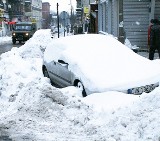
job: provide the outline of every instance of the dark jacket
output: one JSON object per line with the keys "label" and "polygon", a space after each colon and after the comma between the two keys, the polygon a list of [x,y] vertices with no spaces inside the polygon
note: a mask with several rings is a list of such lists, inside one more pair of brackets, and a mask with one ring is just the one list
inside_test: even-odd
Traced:
{"label": "dark jacket", "polygon": [[154,23],[151,27],[150,36],[150,47],[157,47],[155,48],[159,47],[160,49],[160,25],[158,23]]}

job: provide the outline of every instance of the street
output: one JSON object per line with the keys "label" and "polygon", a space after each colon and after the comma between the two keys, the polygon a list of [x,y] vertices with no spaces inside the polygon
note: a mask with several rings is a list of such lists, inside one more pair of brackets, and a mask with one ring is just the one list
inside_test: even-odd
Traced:
{"label": "street", "polygon": [[0,127],[0,141],[11,141],[13,140],[9,138],[8,133],[7,133],[1,129],[3,127]]}
{"label": "street", "polygon": [[12,43],[6,43],[8,44],[4,44],[0,45],[0,55],[5,52],[10,51],[13,47],[17,47],[18,48],[24,44],[25,43],[17,43],[13,45]]}

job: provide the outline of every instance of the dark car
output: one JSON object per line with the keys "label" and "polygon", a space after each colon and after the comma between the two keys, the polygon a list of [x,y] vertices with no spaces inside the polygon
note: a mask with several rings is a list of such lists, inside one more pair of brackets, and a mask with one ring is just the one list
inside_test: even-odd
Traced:
{"label": "dark car", "polygon": [[19,43],[26,41],[31,38],[36,31],[36,24],[35,24],[31,22],[18,22],[20,23],[16,23],[13,29],[12,36],[12,41],[14,45],[16,42],[17,41],[19,41]]}

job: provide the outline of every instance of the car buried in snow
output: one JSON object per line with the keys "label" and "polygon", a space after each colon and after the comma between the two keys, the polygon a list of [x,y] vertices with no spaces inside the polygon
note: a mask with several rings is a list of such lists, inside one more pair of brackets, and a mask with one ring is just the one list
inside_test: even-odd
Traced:
{"label": "car buried in snow", "polygon": [[139,94],[151,92],[153,89],[159,85],[160,75],[160,65],[157,63],[139,55],[110,35],[94,34],[83,34],[79,35],[74,35],[63,37],[56,39],[54,38],[52,42],[48,44],[44,53],[42,69],[44,76],[49,78],[52,83],[61,88],[69,86],[75,86],[79,88],[82,92],[82,96],[86,96],[92,93],[97,93],[108,91],[118,91],[130,94]]}

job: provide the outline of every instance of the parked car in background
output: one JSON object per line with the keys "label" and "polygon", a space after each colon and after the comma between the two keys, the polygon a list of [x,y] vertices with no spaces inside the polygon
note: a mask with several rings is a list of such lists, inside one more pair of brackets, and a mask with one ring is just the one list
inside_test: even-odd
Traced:
{"label": "parked car in background", "polygon": [[160,75],[160,65],[137,54],[133,51],[121,43],[111,35],[91,34],[82,34],[80,35],[75,35],[58,38],[53,40],[47,47],[44,53],[44,58],[43,62],[42,69],[44,76],[49,78],[53,84],[59,87],[75,86],[79,88],[82,92],[82,96],[86,96],[92,93],[97,93],[108,91],[117,91],[124,92],[130,94],[140,94],[144,92],[148,92],[152,91],[155,87],[159,85]]}

